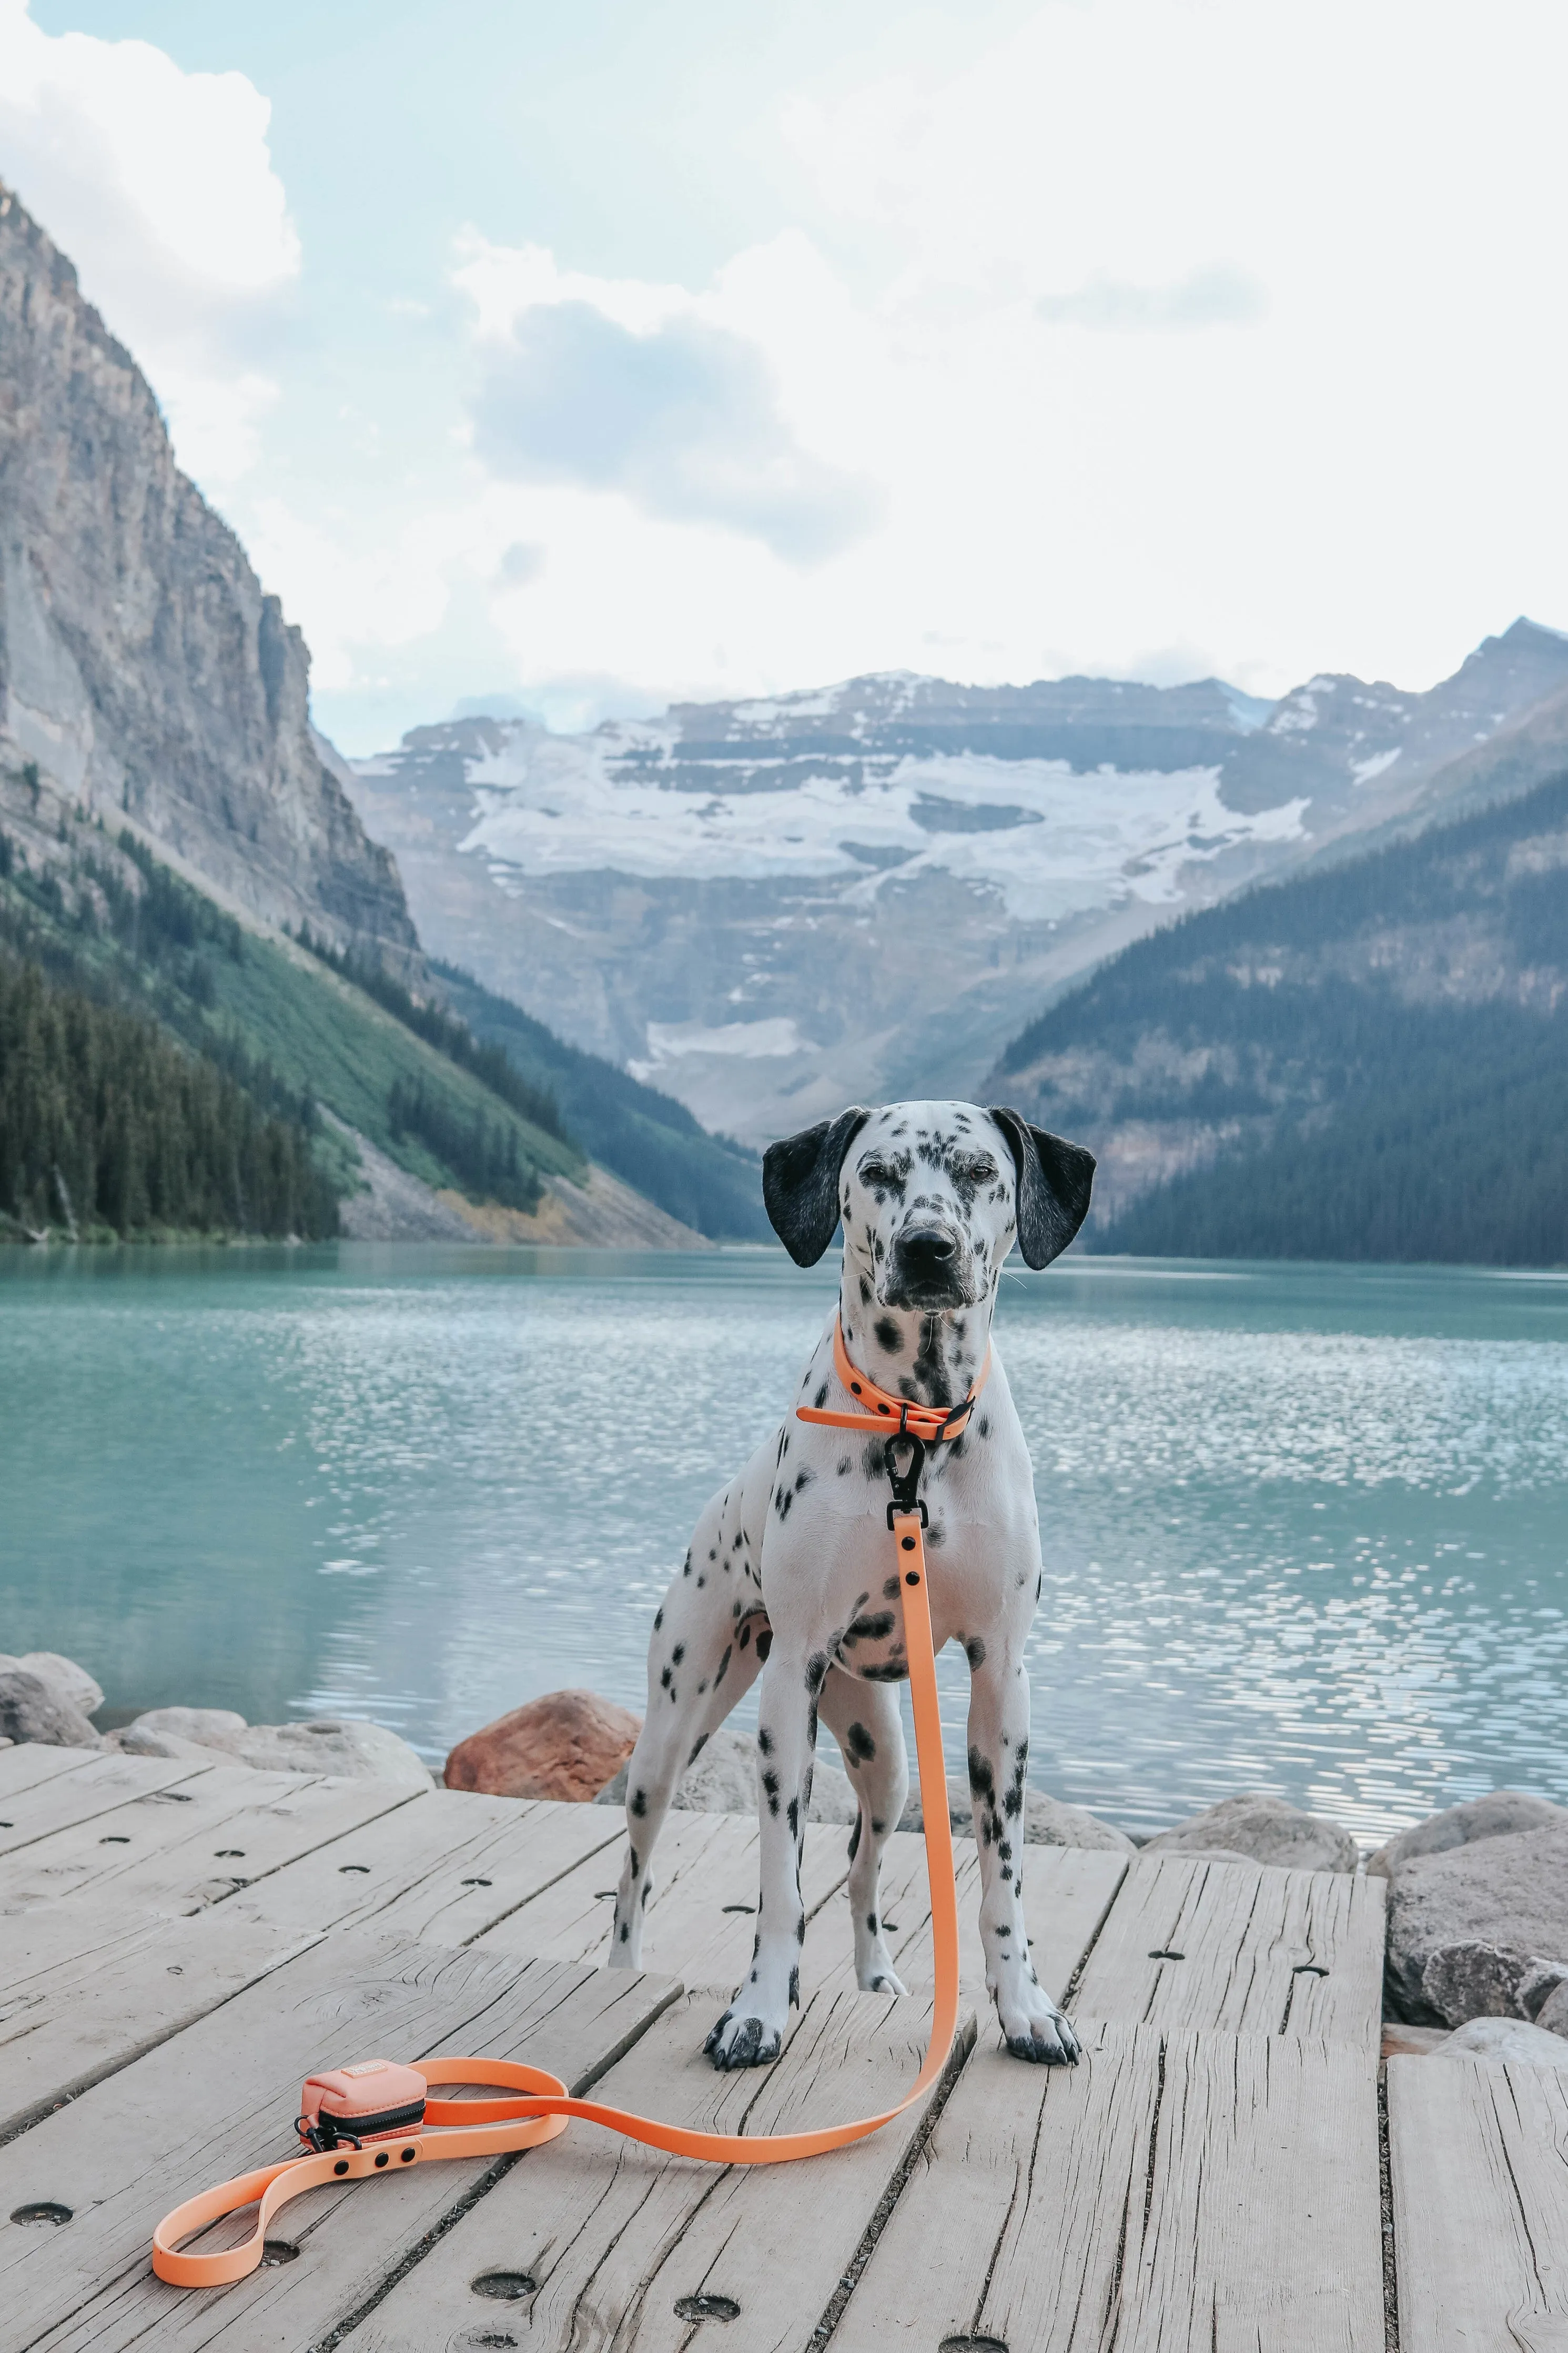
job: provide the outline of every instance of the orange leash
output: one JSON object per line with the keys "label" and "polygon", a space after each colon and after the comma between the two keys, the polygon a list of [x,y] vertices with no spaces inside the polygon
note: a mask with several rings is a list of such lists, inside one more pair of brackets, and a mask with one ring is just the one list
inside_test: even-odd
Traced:
{"label": "orange leash", "polygon": [[[418,2130],[384,2133],[373,2143],[293,2158],[222,2183],[179,2205],[162,2219],[153,2237],[153,2272],[176,2286],[206,2287],[237,2282],[259,2265],[268,2226],[286,2202],[311,2189],[435,2160],[512,2153],[552,2140],[574,2116],[665,2152],[716,2163],[752,2165],[789,2162],[844,2147],[881,2129],[924,2095],[944,2069],[958,2023],[959,1965],[956,1895],[923,1537],[926,1507],[915,1495],[926,1444],[961,1434],[989,1369],[989,1361],[963,1406],[947,1414],[891,1397],[853,1368],[836,1325],[836,1363],[847,1388],[868,1400],[872,1410],[841,1414],[799,1407],[798,1418],[849,1429],[888,1428],[882,1417],[898,1417],[900,1426],[887,1430],[887,1464],[895,1496],[887,1512],[899,1561],[930,1892],[935,1963],[932,2031],[918,2078],[898,2105],[877,2116],[812,2131],[754,2137],[701,2132],[639,2116],[597,2101],[573,2099],[561,2080],[539,2069],[493,2059],[444,2058],[423,2063],[416,2072],[430,2085],[476,2084],[508,2087],[523,2097],[484,2101],[427,2101]],[[239,2246],[216,2253],[182,2253],[178,2242],[259,2200],[255,2229]],[[900,1473],[892,1457],[900,1445],[912,1449],[910,1469]]]}

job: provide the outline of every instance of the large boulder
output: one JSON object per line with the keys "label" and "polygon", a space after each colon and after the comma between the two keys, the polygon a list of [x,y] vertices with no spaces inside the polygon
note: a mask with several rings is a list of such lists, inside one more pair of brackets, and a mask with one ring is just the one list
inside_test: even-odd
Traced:
{"label": "large boulder", "polygon": [[[1024,1815],[1024,1842],[1131,1854],[1137,1851],[1127,1835],[1085,1809],[1074,1806],[1031,1788],[1026,1791]],[[950,1826],[956,1836],[974,1837],[973,1798],[966,1780],[952,1776],[947,1785]],[[924,1818],[918,1788],[912,1790],[898,1828],[904,1831],[922,1831]]]}
{"label": "large boulder", "polygon": [[1392,1872],[1388,1911],[1386,1991],[1392,2013],[1413,2022],[1458,2026],[1477,2014],[1531,2014],[1530,2004],[1543,2016],[1558,1980],[1568,1973],[1568,1824],[1553,1823],[1483,1839],[1401,1862]]}
{"label": "large boulder", "polygon": [[1434,1814],[1392,1838],[1367,1861],[1368,1874],[1393,1879],[1405,1862],[1498,1836],[1540,1827],[1568,1826],[1568,1810],[1546,1799],[1503,1788]]}
{"label": "large boulder", "polygon": [[316,1719],[279,1725],[251,1725],[232,1711],[175,1707],[149,1711],[104,1743],[126,1754],[198,1762],[238,1764],[258,1770],[374,1779],[428,1786],[430,1771],[414,1749],[391,1729],[370,1722],[339,1718]]}
{"label": "large boulder", "polygon": [[[755,1815],[760,1799],[754,1739],[726,1725],[714,1732],[678,1783],[671,1803],[678,1810]],[[858,1801],[846,1775],[819,1758],[815,1767],[808,1820],[850,1827],[858,1818]],[[620,1806],[626,1803],[627,1775],[625,1766],[598,1795],[597,1803]]]}
{"label": "large boulder", "polygon": [[101,1744],[100,1736],[82,1711],[57,1685],[17,1665],[0,1670],[0,1734],[12,1743],[32,1743],[97,1749]]}
{"label": "large boulder", "polygon": [[1268,1793],[1252,1791],[1227,1799],[1149,1840],[1140,1852],[1146,1856],[1168,1853],[1226,1861],[1243,1860],[1271,1866],[1320,1872],[1354,1873],[1360,1855],[1352,1835],[1329,1819],[1308,1813]]}
{"label": "large boulder", "polygon": [[104,1704],[104,1692],[93,1677],[77,1662],[60,1654],[46,1651],[36,1651],[17,1656],[0,1654],[0,1673],[16,1669],[37,1677],[84,1715],[89,1716]]}
{"label": "large boulder", "polygon": [[444,1778],[448,1788],[516,1798],[588,1801],[605,1787],[630,1755],[642,1725],[640,1716],[585,1689],[551,1693],[515,1709],[464,1739],[447,1756]]}

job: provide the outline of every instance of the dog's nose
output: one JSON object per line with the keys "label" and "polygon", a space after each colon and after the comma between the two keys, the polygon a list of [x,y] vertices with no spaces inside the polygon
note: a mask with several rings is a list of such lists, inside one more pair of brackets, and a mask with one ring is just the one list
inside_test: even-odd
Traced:
{"label": "dog's nose", "polygon": [[942,1277],[950,1271],[957,1251],[956,1240],[946,1229],[935,1226],[905,1230],[899,1240],[899,1255],[904,1269],[912,1277]]}

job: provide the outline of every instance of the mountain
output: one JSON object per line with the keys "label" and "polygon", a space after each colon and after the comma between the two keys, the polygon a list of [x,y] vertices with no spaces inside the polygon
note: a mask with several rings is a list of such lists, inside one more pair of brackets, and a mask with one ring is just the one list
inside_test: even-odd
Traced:
{"label": "mountain", "polygon": [[470,718],[414,730],[393,753],[354,763],[347,785],[371,832],[395,849],[424,939],[491,988],[531,1006],[566,1038],[668,1089],[703,1120],[754,1144],[859,1098],[969,1092],[1010,1035],[1090,968],[1144,934],[1269,876],[1345,851],[1361,835],[1432,821],[1474,754],[1568,691],[1568,639],[1522,619],[1424,694],[1326,674],[1269,705],[1212,680],[1169,689],[1084,678],[984,690],[898,673],[763,701],[675,706],[659,718],[560,737],[525,720]]}
{"label": "mountain", "polygon": [[[1048,1125],[1081,1138],[1100,1155],[1091,1246],[1157,1254],[1568,1263],[1568,761],[1559,752],[1559,774],[1528,792],[1360,857],[1248,892],[1131,946],[1037,1019],[1004,1053],[986,1084]],[[1555,719],[1526,736],[1532,754],[1550,741]],[[1455,796],[1478,790],[1478,771],[1461,766]]]}
{"label": "mountain", "polygon": [[[230,532],[178,470],[151,387],[79,291],[74,269],[11,193],[0,185],[0,1234],[82,1229],[298,1231],[670,1246],[762,1230],[759,1175],[749,1156],[706,1134],[679,1104],[570,1047],[454,974],[449,990],[429,972],[390,853],[370,839],[342,783],[342,763],[309,722],[309,654]],[[463,993],[483,1035],[443,1000]]]}
{"label": "mountain", "polygon": [[154,395],[133,361],[79,293],[75,270],[10,191],[0,185],[0,764],[37,763],[71,798],[125,824],[243,911],[278,925],[308,922],[340,944],[409,976],[418,971],[418,944],[392,857],[372,840],[313,743],[308,717],[309,654],[275,597],[265,595],[237,538],[177,468]]}

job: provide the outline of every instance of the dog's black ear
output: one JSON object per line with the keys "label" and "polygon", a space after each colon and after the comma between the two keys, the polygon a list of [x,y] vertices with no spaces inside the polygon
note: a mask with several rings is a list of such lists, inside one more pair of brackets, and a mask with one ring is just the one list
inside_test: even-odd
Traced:
{"label": "dog's black ear", "polygon": [[1017,1111],[1005,1107],[992,1107],[989,1113],[1001,1128],[1011,1147],[1016,1172],[1016,1236],[1024,1260],[1032,1268],[1044,1268],[1076,1237],[1089,1208],[1096,1161],[1089,1152],[1027,1123]]}
{"label": "dog's black ear", "polygon": [[795,1262],[804,1268],[815,1264],[828,1248],[839,1220],[838,1180],[844,1158],[851,1141],[870,1116],[868,1110],[857,1106],[769,1146],[763,1156],[763,1187],[764,1205],[774,1229]]}

